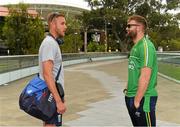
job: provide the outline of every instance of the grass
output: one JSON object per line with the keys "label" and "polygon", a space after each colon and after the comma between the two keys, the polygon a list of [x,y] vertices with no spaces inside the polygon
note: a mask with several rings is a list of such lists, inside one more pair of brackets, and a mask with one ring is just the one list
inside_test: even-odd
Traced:
{"label": "grass", "polygon": [[180,80],[180,65],[175,64],[165,63],[159,62],[158,67],[158,71],[163,74],[168,76],[177,80]]}

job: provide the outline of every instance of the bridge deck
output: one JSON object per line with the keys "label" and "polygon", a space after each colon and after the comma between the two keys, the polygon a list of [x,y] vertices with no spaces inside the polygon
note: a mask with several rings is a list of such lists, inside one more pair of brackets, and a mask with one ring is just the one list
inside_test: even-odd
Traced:
{"label": "bridge deck", "polygon": [[[124,96],[121,90],[125,87],[127,80],[127,60],[114,60],[112,61],[95,62],[89,63],[76,65],[65,67],[65,84],[67,112],[63,116],[65,126],[130,126],[131,124],[125,105],[124,100]],[[18,102],[18,98],[21,91],[25,85],[32,77],[32,76],[10,83],[6,86],[0,86],[0,126],[42,126],[42,122],[28,115],[19,109]],[[157,87],[159,94],[157,109],[157,125],[164,126],[176,125],[180,126],[180,122],[179,118],[180,114],[180,85],[174,82],[168,80],[158,76],[158,85]]]}

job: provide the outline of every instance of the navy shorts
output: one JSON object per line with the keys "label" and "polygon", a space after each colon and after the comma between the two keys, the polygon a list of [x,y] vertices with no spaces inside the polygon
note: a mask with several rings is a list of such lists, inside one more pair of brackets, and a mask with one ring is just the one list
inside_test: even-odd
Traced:
{"label": "navy shorts", "polygon": [[140,103],[140,107],[137,109],[135,108],[134,103],[134,97],[125,97],[126,107],[127,105],[128,112],[130,116],[133,126],[156,126],[156,119],[155,110],[157,99],[157,97],[156,96],[152,96],[151,98],[150,96],[150,112],[145,112],[143,111],[144,97],[142,99]]}
{"label": "navy shorts", "polygon": [[58,126],[62,126],[62,115],[58,113],[55,113],[53,117],[49,120],[48,121],[44,121],[45,124],[52,124]]}

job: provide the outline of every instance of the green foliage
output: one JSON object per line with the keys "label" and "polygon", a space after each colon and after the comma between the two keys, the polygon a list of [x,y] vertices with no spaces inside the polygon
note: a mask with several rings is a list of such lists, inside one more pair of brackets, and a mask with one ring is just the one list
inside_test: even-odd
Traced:
{"label": "green foliage", "polygon": [[10,54],[14,54],[18,55],[27,54],[38,53],[38,49],[41,42],[44,36],[44,28],[42,23],[39,17],[37,17],[35,18],[30,16],[27,12],[28,5],[20,4],[16,6],[18,7],[10,6],[9,8],[10,12],[10,16],[8,17],[6,17],[5,22],[3,29],[3,35],[4,35],[6,39],[6,43],[10,50]]}
{"label": "green foliage", "polygon": [[67,26],[66,36],[64,38],[64,42],[65,42],[62,46],[62,52],[67,53],[76,53],[80,51],[78,50],[81,50],[83,46],[83,39],[81,33],[80,35],[81,31],[81,21],[77,18],[79,17],[72,16],[70,16],[66,18]]}
{"label": "green foliage", "polygon": [[105,50],[105,45],[100,45],[96,42],[91,42],[89,43],[87,48],[88,52],[104,52]]}
{"label": "green foliage", "polygon": [[90,52],[95,52],[97,50],[97,46],[96,42],[90,42],[87,47],[87,51]]}
{"label": "green foliage", "polygon": [[[144,16],[147,19],[149,27],[148,32],[156,47],[161,46],[162,41],[163,42],[169,42],[169,45],[171,45],[171,41],[168,40],[178,40],[179,37],[180,39],[180,28],[179,24],[180,18],[180,14],[171,14],[167,12],[169,11],[178,8],[180,4],[180,0],[167,0],[167,4],[162,4],[162,2],[157,0],[130,0],[132,1],[126,0],[112,0],[114,1],[106,0],[84,0],[88,2],[92,9],[92,11],[84,13],[83,16],[83,25],[88,27],[90,31],[91,30],[94,29],[105,30],[105,27],[109,22],[111,26],[106,28],[111,30],[111,33],[108,31],[107,35],[111,34],[111,38],[114,42],[118,39],[119,43],[120,50],[125,51],[130,46],[126,46],[127,43],[125,43],[127,39],[126,38],[126,25],[127,19],[130,15],[137,14]],[[108,45],[111,45],[112,49],[117,45],[114,44],[109,44],[112,42],[108,42]],[[172,45],[174,45],[173,42]]]}
{"label": "green foliage", "polygon": [[28,40],[27,44],[30,44],[25,48],[27,49],[27,53],[30,54],[38,53],[38,50],[43,38],[44,38],[44,24],[43,26],[41,19],[40,21],[39,17],[37,17],[35,18],[31,20],[30,19],[28,23],[29,25],[29,30],[27,34],[28,34]]}
{"label": "green foliage", "polygon": [[97,48],[97,52],[104,52],[105,50],[105,45],[101,44],[102,45],[98,45]]}
{"label": "green foliage", "polygon": [[169,47],[169,50],[174,51],[180,51],[180,39],[178,40],[170,40],[169,45],[168,43]]}
{"label": "green foliage", "polygon": [[0,39],[4,39],[3,33],[3,29],[4,23],[3,21],[1,22],[0,23]]}
{"label": "green foliage", "polygon": [[166,0],[168,4],[167,3],[167,7],[166,10],[170,9],[177,8],[180,6],[179,0]]}
{"label": "green foliage", "polygon": [[175,40],[174,39],[166,41],[164,40],[159,43],[160,46],[162,46],[164,51],[179,51],[180,49],[180,39],[178,40],[179,39]]}
{"label": "green foliage", "polygon": [[77,34],[78,35],[72,34],[68,34],[70,35],[66,35],[64,38],[64,42],[65,42],[62,46],[62,52],[65,53],[77,53],[79,48],[80,49],[81,49],[83,45],[83,42],[81,38],[81,35]]}
{"label": "green foliage", "polygon": [[81,30],[82,23],[81,22],[78,18],[78,15],[77,17],[75,16],[68,16],[66,19],[67,25],[67,29],[66,34],[70,34],[77,33],[79,34]]}
{"label": "green foliage", "polygon": [[[160,1],[154,0],[84,0],[89,2],[87,3],[91,6],[92,10],[88,12],[87,11],[83,13],[83,16],[76,16],[68,15],[67,19],[68,27],[65,38],[64,39],[65,43],[62,47],[62,52],[78,52],[78,48],[82,49],[83,45],[83,41],[82,34],[86,28],[90,32],[98,29],[99,31],[103,32],[107,29],[107,46],[111,47],[112,51],[118,49],[122,51],[127,51],[133,46],[127,41],[126,34],[126,25],[127,19],[130,15],[137,14],[144,16],[147,20],[149,26],[148,33],[151,39],[157,48],[159,46],[163,46],[164,50],[180,50],[179,46],[180,34],[180,29],[179,25],[180,17],[180,13],[176,14],[171,14],[167,11],[178,8],[180,4],[180,0],[166,0],[169,2],[164,5]],[[39,17],[35,18],[31,17],[27,12],[28,5],[20,4],[15,7],[10,6],[10,16],[5,19],[5,24],[0,24],[0,38],[6,39],[6,45],[10,48],[11,54],[26,54],[37,53],[40,44],[44,36],[44,30],[43,25]],[[100,44],[103,45],[97,45],[89,42],[89,51],[105,51],[104,40],[102,35]]]}

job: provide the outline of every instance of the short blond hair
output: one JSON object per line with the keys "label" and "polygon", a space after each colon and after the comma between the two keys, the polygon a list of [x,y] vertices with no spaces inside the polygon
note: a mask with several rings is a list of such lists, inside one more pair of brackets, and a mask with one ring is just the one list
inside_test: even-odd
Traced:
{"label": "short blond hair", "polygon": [[61,13],[57,12],[53,12],[49,14],[48,15],[47,20],[49,26],[50,24],[53,20],[54,19],[60,17],[65,17],[65,15]]}
{"label": "short blond hair", "polygon": [[128,22],[132,20],[133,20],[143,25],[144,27],[145,32],[146,31],[148,27],[147,21],[143,16],[137,15],[133,15],[128,18]]}

